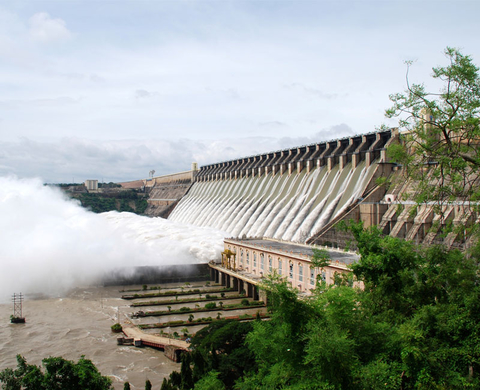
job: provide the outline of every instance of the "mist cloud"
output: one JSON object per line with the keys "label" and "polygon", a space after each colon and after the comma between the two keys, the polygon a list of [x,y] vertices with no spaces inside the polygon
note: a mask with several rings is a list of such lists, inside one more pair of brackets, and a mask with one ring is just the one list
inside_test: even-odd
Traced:
{"label": "mist cloud", "polygon": [[13,292],[56,294],[62,294],[70,288],[82,286],[98,281],[101,276],[113,269],[133,266],[203,263],[217,258],[223,247],[223,233],[216,230],[183,225],[159,218],[148,218],[129,213],[110,212],[101,214],[94,214],[79,206],[77,202],[65,197],[60,190],[43,185],[40,179],[18,179],[14,177],[0,177],[0,232],[1,236],[0,255],[0,301],[7,301]]}

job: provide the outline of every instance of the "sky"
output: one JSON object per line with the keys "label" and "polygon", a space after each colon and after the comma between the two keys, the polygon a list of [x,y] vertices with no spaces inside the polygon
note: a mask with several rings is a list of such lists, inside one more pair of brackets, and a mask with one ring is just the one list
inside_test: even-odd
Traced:
{"label": "sky", "polygon": [[375,131],[382,124],[395,127],[395,121],[384,119],[384,110],[389,107],[389,94],[405,90],[405,60],[414,61],[410,74],[411,80],[436,88],[429,80],[432,66],[448,65],[443,52],[446,46],[458,47],[480,65],[478,34],[479,1],[382,1],[259,1],[73,0],[44,1],[0,0],[0,175],[21,178],[37,177],[44,182],[81,182],[88,179],[118,182],[145,178],[152,169],[159,175],[189,170],[192,162],[202,165],[275,150]]}

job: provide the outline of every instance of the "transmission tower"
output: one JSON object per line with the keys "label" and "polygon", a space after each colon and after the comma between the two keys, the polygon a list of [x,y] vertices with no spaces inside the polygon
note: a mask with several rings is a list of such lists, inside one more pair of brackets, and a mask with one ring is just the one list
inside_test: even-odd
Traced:
{"label": "transmission tower", "polygon": [[21,322],[25,322],[25,319],[22,314],[22,308],[24,297],[22,293],[16,294],[14,293],[12,298],[14,309],[14,313],[12,317],[11,322],[16,323]]}

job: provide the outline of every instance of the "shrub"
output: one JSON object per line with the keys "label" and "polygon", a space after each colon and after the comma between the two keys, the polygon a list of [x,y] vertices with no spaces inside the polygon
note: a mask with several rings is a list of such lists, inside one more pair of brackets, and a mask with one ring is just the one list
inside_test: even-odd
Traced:
{"label": "shrub", "polygon": [[122,331],[122,327],[121,324],[117,323],[111,326],[111,328],[112,332],[117,333],[121,332]]}
{"label": "shrub", "polygon": [[179,310],[182,312],[186,312],[191,311],[191,308],[187,307],[181,307]]}
{"label": "shrub", "polygon": [[250,303],[248,299],[245,298],[241,300],[241,305],[248,306],[250,305]]}
{"label": "shrub", "polygon": [[184,321],[182,320],[175,320],[177,321],[172,321],[166,323],[169,325],[179,325],[184,323]]}
{"label": "shrub", "polygon": [[212,309],[216,308],[216,304],[215,302],[212,302],[205,304],[205,308],[208,309]]}

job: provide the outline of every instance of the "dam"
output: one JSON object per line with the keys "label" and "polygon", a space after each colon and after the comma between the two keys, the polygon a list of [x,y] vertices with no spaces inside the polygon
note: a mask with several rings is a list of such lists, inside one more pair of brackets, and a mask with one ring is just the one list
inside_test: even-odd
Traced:
{"label": "dam", "polygon": [[[355,249],[351,235],[336,227],[340,221],[362,221],[365,227],[376,225],[387,235],[409,240],[419,244],[442,244],[450,248],[464,249],[472,244],[472,238],[453,230],[445,238],[441,231],[447,224],[476,223],[480,220],[472,209],[455,203],[444,206],[440,212],[431,205],[417,205],[404,200],[412,190],[411,185],[399,179],[403,168],[389,161],[386,151],[391,144],[401,141],[402,135],[395,129],[381,131],[291,148],[197,167],[194,162],[190,171],[137,181],[149,190],[150,196],[146,215],[157,216],[192,225],[210,227],[224,231],[232,238],[245,239],[265,239],[302,244]],[[389,187],[378,184],[378,178],[388,179],[397,184]]]}
{"label": "dam", "polygon": [[390,174],[392,165],[387,162],[385,150],[395,137],[395,131],[389,130],[303,146],[204,166],[195,173],[192,185],[173,210],[168,218],[174,221],[200,226],[212,227],[227,232],[231,237],[258,238],[269,238],[288,242],[305,243],[320,232],[332,222],[345,214],[377,187],[375,183],[376,178]]}
{"label": "dam", "polygon": [[[341,221],[362,221],[365,228],[376,225],[384,234],[422,244],[441,244],[448,248],[464,249],[472,245],[470,238],[455,229],[444,235],[442,229],[446,224],[479,223],[479,217],[468,208],[456,203],[446,204],[440,212],[429,204],[417,205],[404,199],[415,190],[413,185],[402,179],[402,167],[388,160],[387,148],[394,143],[402,142],[401,135],[395,129],[391,129],[246,157],[203,166],[198,169],[194,164],[191,171],[151,179],[142,183],[149,188],[150,215],[160,212],[170,220],[201,227],[210,227],[225,232],[224,249],[220,256],[208,263],[209,279],[254,299],[265,299],[259,286],[266,275],[273,273],[283,278],[301,294],[310,294],[319,279],[332,284],[338,275],[351,272],[349,266],[359,258],[352,235],[338,226]],[[312,266],[315,246],[328,250],[329,263],[321,268]],[[393,185],[381,185],[386,181]]]}

